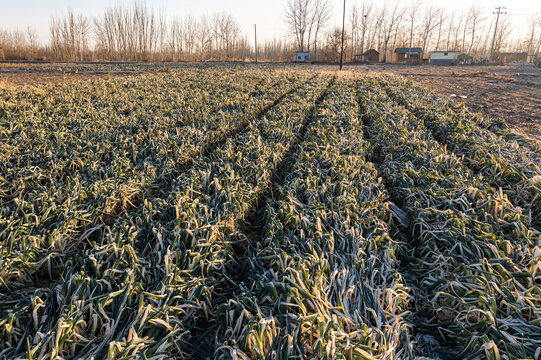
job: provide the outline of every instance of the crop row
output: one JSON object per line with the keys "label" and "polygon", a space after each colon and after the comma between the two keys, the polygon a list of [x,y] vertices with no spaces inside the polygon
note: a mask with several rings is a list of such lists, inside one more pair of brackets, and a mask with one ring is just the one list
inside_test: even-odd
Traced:
{"label": "crop row", "polygon": [[[304,84],[304,88],[287,96],[263,116],[251,119],[239,133],[218,144],[215,150],[198,157],[183,171],[170,178],[169,191],[144,200],[129,212],[121,212],[112,224],[107,226],[100,237],[88,239],[91,243],[65,260],[60,281],[47,287],[20,289],[11,293],[3,291],[1,299],[2,354],[10,356],[23,353],[28,357],[58,356],[131,357],[144,353],[149,358],[166,354],[187,356],[194,351],[195,339],[212,321],[216,313],[215,302],[228,288],[228,279],[223,277],[223,267],[233,254],[228,234],[234,231],[238,220],[268,183],[271,171],[286,152],[289,144],[302,125],[305,115],[317,93],[322,92],[326,79],[316,78]],[[239,122],[243,120],[232,116],[226,120]]]}
{"label": "crop row", "polygon": [[370,125],[367,133],[373,145],[372,156],[377,163],[391,196],[406,212],[409,218],[408,235],[410,242],[400,250],[403,261],[408,263],[415,295],[415,317],[411,320],[416,338],[418,355],[440,356],[458,358],[475,358],[479,356],[517,358],[535,357],[541,344],[541,293],[539,289],[541,278],[541,238],[539,232],[530,227],[530,218],[519,208],[515,207],[501,190],[495,189],[482,176],[471,171],[459,158],[433,139],[430,127],[404,107],[396,105],[381,86],[382,78],[363,78],[359,84],[359,98],[366,121]]}
{"label": "crop row", "polygon": [[219,346],[215,358],[244,358],[257,359],[280,358],[393,358],[411,356],[408,328],[404,318],[408,310],[408,291],[397,268],[396,251],[399,245],[391,239],[388,226],[391,219],[385,189],[374,167],[366,158],[368,144],[363,139],[363,129],[359,116],[354,81],[339,77],[317,110],[295,155],[291,167],[276,186],[263,214],[264,225],[260,234],[248,234],[241,267],[245,276],[237,283],[239,296],[222,306],[222,331],[218,334]]}
{"label": "crop row", "polygon": [[84,83],[45,88],[43,96],[29,96],[27,89],[5,97],[3,122],[4,128],[0,134],[5,151],[2,155],[0,186],[0,234],[2,263],[0,269],[4,281],[25,283],[40,281],[34,274],[48,262],[49,274],[39,276],[54,278],[64,262],[63,256],[86,242],[89,237],[100,237],[107,225],[111,225],[121,213],[137,207],[143,200],[163,191],[168,183],[192,160],[214,143],[242,126],[275,101],[282,94],[303,82],[298,77],[280,73],[270,77],[263,72],[249,71],[240,76],[238,71],[209,71],[203,73],[180,73],[109,82]]}
{"label": "crop row", "polygon": [[503,132],[499,135],[481,126],[482,122],[489,122],[480,115],[475,115],[470,112],[462,105],[450,102],[446,102],[420,87],[404,81],[397,77],[387,77],[381,82],[392,98],[396,100],[424,122],[438,140],[459,156],[463,156],[468,165],[477,173],[482,174],[487,182],[496,187],[502,187],[503,190],[517,206],[521,206],[529,212],[535,225],[541,230],[541,142],[520,140],[509,131]]}

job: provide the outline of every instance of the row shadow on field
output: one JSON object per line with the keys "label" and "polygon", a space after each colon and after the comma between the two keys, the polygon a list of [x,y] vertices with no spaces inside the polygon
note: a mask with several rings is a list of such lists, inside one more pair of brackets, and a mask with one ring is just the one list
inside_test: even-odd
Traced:
{"label": "row shadow on field", "polygon": [[[439,129],[433,122],[424,120],[422,115],[417,112],[416,109],[399,97],[390,87],[386,86],[385,92],[393,104],[403,109],[425,126],[435,141],[448,150],[452,154],[461,160],[460,162],[467,168],[477,177],[481,178],[491,186],[496,189],[501,188],[508,190],[515,191],[511,185],[498,183],[500,176],[484,176],[487,169],[485,165],[469,157],[467,149],[463,149],[460,144],[454,143],[452,137]],[[478,126],[494,136],[499,136],[496,130],[508,125],[498,122],[491,122],[487,124],[480,123]],[[516,207],[522,208],[526,205],[522,199],[518,196],[508,195],[509,201]],[[535,214],[530,226],[541,233],[541,223],[537,220]],[[519,181],[515,180],[515,186],[518,186]]]}
{"label": "row shadow on field", "polygon": [[[250,289],[256,280],[252,277],[248,277],[247,271],[250,259],[247,253],[249,246],[262,242],[265,223],[265,213],[268,202],[272,199],[291,172],[296,159],[301,149],[307,131],[314,118],[316,113],[336,79],[334,76],[319,95],[312,106],[308,109],[303,120],[300,131],[289,144],[287,151],[279,162],[271,172],[269,185],[261,191],[252,205],[238,220],[234,228],[239,230],[235,233],[229,235],[235,240],[231,242],[234,261],[227,269],[227,277],[232,280],[227,284],[223,282],[216,287],[216,294],[222,295],[212,300],[218,304],[224,304],[240,295],[243,286]],[[219,329],[208,323],[204,318],[200,318],[197,325],[191,330],[191,338],[189,342],[193,356],[198,359],[212,358],[216,350],[216,341]],[[246,279],[253,284],[246,284]]]}
{"label": "row shadow on field", "polygon": [[396,270],[401,276],[410,291],[411,298],[409,304],[410,316],[406,319],[412,331],[412,336],[422,339],[424,335],[430,341],[421,341],[417,345],[416,352],[432,358],[447,358],[449,349],[435,348],[432,344],[439,343],[444,343],[444,339],[439,332],[425,332],[419,324],[430,322],[431,314],[417,311],[416,302],[421,289],[421,270],[415,267],[415,262],[410,260],[415,259],[415,245],[418,241],[417,236],[410,225],[415,221],[404,209],[405,199],[401,198],[394,191],[388,191],[395,186],[386,174],[384,167],[384,154],[372,146],[374,134],[377,130],[367,114],[367,110],[362,100],[359,92],[357,98],[360,110],[359,111],[363,126],[363,137],[370,145],[367,160],[373,163],[382,179],[388,196],[389,207],[393,216],[398,221],[393,221],[390,225],[390,230],[394,239],[400,242],[400,250],[397,256],[399,260],[399,266]]}
{"label": "row shadow on field", "polygon": [[[430,295],[434,295],[434,289],[424,283],[425,276],[423,268],[416,265],[423,258],[422,249],[417,245],[422,243],[422,238],[414,226],[409,226],[420,220],[413,215],[409,215],[400,208],[408,208],[408,198],[401,198],[400,191],[396,191],[398,185],[386,168],[389,161],[376,144],[370,147],[369,160],[375,164],[389,195],[390,208],[394,215],[402,219],[396,224],[392,224],[394,232],[393,236],[402,243],[398,255],[401,264],[397,270],[402,274],[410,291],[411,299],[409,303],[411,315],[407,321],[411,327],[417,354],[433,358],[452,359],[463,358],[468,344],[460,344],[458,339],[452,337],[445,334],[456,325],[448,321],[444,312],[440,314],[429,311],[424,311],[427,301],[434,301]],[[483,169],[478,166],[467,157],[467,148],[462,149],[462,143],[454,144],[450,138],[440,131],[429,121],[423,121],[423,117],[395,94],[392,89],[387,87],[385,93],[392,105],[402,109],[426,129],[427,133],[437,146],[443,149],[449,149],[449,153],[457,158],[460,166],[471,171],[472,177],[482,182],[488,182],[489,186],[496,188],[503,186],[497,183],[498,177],[484,176]],[[378,130],[368,115],[368,111],[361,100],[361,96],[358,96],[361,116],[363,121],[364,139],[373,144],[378,137]],[[515,208],[519,208],[523,205],[517,197],[510,196],[509,200]],[[531,223],[527,225],[530,229],[539,230],[539,224]],[[443,282],[449,279],[442,278],[438,280]],[[483,330],[479,330],[479,334],[483,334]],[[462,331],[467,332],[468,327]],[[518,343],[516,348],[520,351]]]}
{"label": "row shadow on field", "polygon": [[[218,148],[226,143],[228,139],[236,137],[249,129],[249,123],[254,119],[259,119],[263,117],[287,97],[299,89],[301,85],[298,85],[283,93],[271,102],[258,110],[251,116],[247,117],[245,121],[238,125],[207,139],[201,147],[196,151],[185,161],[177,166],[170,172],[163,176],[160,176],[148,184],[147,188],[142,190],[131,199],[126,208],[122,208],[121,203],[110,213],[103,213],[100,220],[96,226],[96,221],[92,223],[93,225],[82,230],[79,239],[75,241],[72,250],[65,254],[67,256],[83,252],[89,248],[95,240],[99,239],[105,230],[100,221],[110,226],[123,213],[130,213],[137,210],[141,206],[145,200],[151,202],[161,196],[167,196],[171,191],[174,185],[173,178],[184,172],[188,171],[198,158],[206,157],[210,155]],[[33,277],[35,281],[28,286],[35,288],[46,288],[57,282],[62,274],[64,270],[54,263],[52,272],[37,270]],[[255,91],[249,94],[252,97],[259,95],[259,93]],[[227,112],[228,109],[221,109]]]}
{"label": "row shadow on field", "polygon": [[[296,84],[293,88],[283,93],[271,102],[255,112],[240,124],[224,131],[217,135],[206,140],[199,150],[193,154],[186,162],[176,167],[172,173],[167,174],[167,178],[158,178],[149,184],[143,200],[143,193],[137,201],[133,201],[129,209],[120,209],[118,215],[125,214],[130,214],[142,204],[144,200],[153,201],[165,195],[172,190],[173,183],[170,179],[188,170],[195,164],[197,159],[209,157],[230,139],[238,137],[250,130],[250,123],[255,120],[260,120],[289,96],[299,90],[302,84]],[[14,290],[21,294],[37,289],[41,289],[56,298],[56,291],[51,291],[61,280],[63,269],[59,268],[52,273],[38,270],[34,282]],[[274,172],[273,180],[277,177],[283,179],[290,166],[289,162],[292,161],[311,119],[316,106],[315,104],[304,120],[300,134],[293,142],[287,154],[282,162]],[[104,230],[103,226],[93,232],[82,241],[78,242],[78,246],[62,256],[73,256],[90,248],[94,238],[99,238]],[[47,313],[47,321],[51,324],[56,323],[61,315],[58,308],[54,306],[57,302],[54,298]],[[203,339],[198,340],[193,336],[194,340],[189,342],[197,347],[195,353],[206,350]],[[326,89],[316,103],[322,102]],[[104,351],[102,344],[96,353],[100,353]],[[231,290],[229,289],[218,289],[218,293]],[[110,219],[111,223],[115,221],[115,214]],[[197,334],[197,328],[193,328],[192,333]],[[17,348],[14,352],[18,353],[21,349]],[[258,96],[255,92],[249,96]],[[249,234],[254,231],[245,231]],[[261,194],[261,199],[265,198]]]}
{"label": "row shadow on field", "polygon": [[[173,172],[166,177],[158,177],[149,185],[150,195],[146,200],[151,200],[165,194],[166,195],[171,191],[173,184],[171,179],[188,170],[194,163],[197,158],[209,156],[213,151],[226,143],[228,139],[235,137],[248,129],[248,125],[253,118],[260,119],[280,103],[285,98],[299,89],[299,86],[296,86],[279,96],[271,103],[258,110],[250,117],[237,126],[229,129],[213,137],[211,137],[202,145],[200,149],[195,152],[184,162],[175,168]],[[133,201],[129,209],[123,209],[128,212],[141,205],[144,197],[140,196]],[[119,215],[114,213],[110,215],[109,221],[114,220],[115,215]],[[249,94],[252,97],[260,94],[255,91]],[[226,111],[231,109],[225,109]]]}

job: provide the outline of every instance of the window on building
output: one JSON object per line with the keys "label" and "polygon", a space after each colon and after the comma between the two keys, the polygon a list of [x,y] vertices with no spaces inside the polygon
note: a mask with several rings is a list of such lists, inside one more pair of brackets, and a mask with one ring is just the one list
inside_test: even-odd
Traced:
{"label": "window on building", "polygon": [[448,53],[446,52],[445,51],[444,56],[448,56]]}

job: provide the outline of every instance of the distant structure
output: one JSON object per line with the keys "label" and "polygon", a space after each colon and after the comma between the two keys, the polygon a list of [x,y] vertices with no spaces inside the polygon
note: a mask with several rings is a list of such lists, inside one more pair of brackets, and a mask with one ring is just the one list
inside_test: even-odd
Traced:
{"label": "distant structure", "polygon": [[499,63],[506,64],[504,63],[517,62],[527,62],[528,58],[528,53],[526,52],[500,52],[495,54],[495,60]]}
{"label": "distant structure", "polygon": [[394,52],[395,56],[395,62],[402,62],[411,61],[412,63],[416,63],[421,62],[423,52],[422,48],[396,48]]}
{"label": "distant structure", "polygon": [[296,61],[299,62],[306,62],[310,60],[309,52],[296,52]]}
{"label": "distant structure", "polygon": [[458,55],[457,60],[457,64],[460,65],[468,65],[473,63],[473,58],[471,55],[463,53],[462,53]]}
{"label": "distant structure", "polygon": [[369,49],[363,53],[354,55],[355,61],[358,62],[358,61],[368,63],[375,63],[379,62],[379,57],[380,53],[374,49]]}
{"label": "distant structure", "polygon": [[429,60],[430,64],[441,65],[452,65],[457,63],[457,60],[460,53],[459,51],[431,51],[430,54]]}

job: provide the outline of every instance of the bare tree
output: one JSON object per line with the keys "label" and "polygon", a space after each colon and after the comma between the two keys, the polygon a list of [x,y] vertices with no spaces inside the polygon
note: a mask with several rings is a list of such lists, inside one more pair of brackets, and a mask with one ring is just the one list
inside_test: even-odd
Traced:
{"label": "bare tree", "polygon": [[199,30],[198,29],[198,24],[196,19],[192,15],[188,15],[188,16],[184,18],[183,25],[183,38],[187,53],[192,57],[195,53],[195,48]]}
{"label": "bare tree", "polygon": [[[539,59],[540,55],[541,47],[541,31],[539,31],[539,36],[538,41],[536,46],[535,44],[534,51],[535,55],[535,59]],[[540,30],[541,28],[541,15],[540,13],[537,17],[537,25],[538,23]]]}
{"label": "bare tree", "polygon": [[363,52],[365,51],[365,42],[366,34],[370,24],[373,13],[373,3],[371,3],[363,2],[362,6],[361,7],[361,38],[360,51]]}
{"label": "bare tree", "polygon": [[88,43],[91,27],[91,23],[90,19],[81,14],[77,15],[70,9],[64,17],[53,17],[50,22],[50,27],[51,43],[53,52],[58,59],[67,60],[83,60],[88,49]]}
{"label": "bare tree", "polygon": [[447,50],[451,50],[452,49],[451,44],[451,32],[452,34],[454,20],[456,15],[454,11],[453,11],[448,19],[448,23],[447,40],[446,48]]}
{"label": "bare tree", "polygon": [[437,42],[436,40],[435,50],[438,50],[439,48],[440,43],[442,34],[442,30],[444,22],[444,17],[445,11],[442,9],[439,10],[439,15],[437,21],[438,33]]}
{"label": "bare tree", "polygon": [[463,27],[463,32],[461,44],[461,52],[465,52],[465,47],[466,35],[471,17],[471,9],[466,15],[465,21]]}
{"label": "bare tree", "polygon": [[[0,31],[0,58],[10,59],[49,56],[54,59],[81,60],[92,58],[100,59],[145,61],[150,60],[199,60],[218,59],[222,60],[241,59],[250,56],[252,51],[250,43],[233,15],[223,12],[217,13],[210,17],[205,15],[197,19],[190,15],[166,23],[164,13],[156,12],[147,0],[133,0],[129,4],[122,3],[106,8],[102,15],[92,19],[69,11],[64,15],[50,18],[50,42],[45,49],[38,43],[36,31],[30,28],[25,31]],[[391,3],[382,1],[380,6],[367,0],[362,0],[351,7],[348,28],[347,54],[352,58],[355,52],[363,52],[368,48],[374,48],[383,53],[383,61],[387,61],[391,49],[397,45],[406,47],[421,46],[426,54],[432,49],[462,50],[477,58],[487,57],[494,32],[495,20],[485,16],[479,6],[475,5],[461,12],[447,12],[435,6],[420,6],[422,0],[411,0],[405,10],[397,0]],[[285,60],[292,48],[311,51],[313,59],[317,59],[321,42],[324,49],[323,53],[333,60],[333,31],[323,32],[331,18],[330,0],[289,0],[285,9],[285,19],[293,36],[291,42],[278,40],[264,42],[262,57],[268,54],[270,60]],[[530,56],[539,56],[541,44],[541,18],[537,15],[528,19],[528,31],[521,37],[511,37],[511,23],[509,19],[502,20],[495,37],[495,50],[511,49],[519,51],[528,51]]]}
{"label": "bare tree", "polygon": [[360,34],[359,36],[360,22],[360,14],[358,9],[357,4],[353,4],[350,11],[349,20],[349,24],[351,27],[351,58],[353,59],[356,51],[359,49],[359,42]]}
{"label": "bare tree", "polygon": [[[342,36],[342,29],[339,27],[335,27],[328,30],[325,37],[326,41],[325,53],[326,53],[328,60],[335,61],[335,62],[339,61],[340,57]],[[344,44],[348,44],[346,40],[349,40],[349,35],[345,33],[344,36]],[[346,51],[347,49],[343,50]]]}
{"label": "bare tree", "polygon": [[494,49],[494,53],[496,53],[500,52],[508,38],[510,34],[512,29],[510,21],[508,17],[502,17],[499,22],[495,42]]}
{"label": "bare tree", "polygon": [[464,21],[464,12],[462,11],[461,10],[460,15],[458,18],[458,21],[454,27],[453,26],[454,36],[454,43],[453,48],[454,50],[458,50],[460,48],[459,43],[460,43],[459,34],[461,27],[462,29],[462,24]]}
{"label": "bare tree", "polygon": [[413,34],[415,25],[415,21],[417,13],[421,4],[421,0],[415,0],[411,3],[411,7],[409,8],[408,15],[410,27],[409,45],[408,56],[408,63],[410,60],[410,51],[413,44]]}
{"label": "bare tree", "polygon": [[375,14],[374,20],[372,21],[372,25],[374,25],[369,28],[369,32],[367,37],[368,43],[368,47],[376,48],[380,52],[382,52],[381,43],[382,45],[383,24],[386,16],[387,10],[385,6],[381,7]]}
{"label": "bare tree", "polygon": [[470,21],[470,25],[471,37],[469,46],[468,50],[468,54],[471,54],[476,40],[476,31],[480,23],[485,20],[481,17],[482,12],[481,8],[475,5],[473,5],[470,9],[470,16],[469,14]]}
{"label": "bare tree", "polygon": [[361,53],[365,51],[365,44],[368,43],[369,48],[371,44],[370,40],[372,33],[369,29],[370,25],[373,20],[373,4],[370,2],[362,2],[360,7],[355,4],[352,7],[350,13],[351,36],[352,44],[352,51]]}
{"label": "bare tree", "polygon": [[169,54],[171,61],[177,61],[181,59],[184,47],[183,40],[183,29],[182,25],[181,20],[174,18],[170,25],[168,38],[168,42]]}
{"label": "bare tree", "polygon": [[400,25],[402,19],[403,13],[401,10],[399,1],[397,1],[391,5],[388,11],[385,5],[382,11],[383,18],[382,27],[383,54],[383,62],[386,62],[387,58],[387,54],[388,46],[390,40],[393,33]]}
{"label": "bare tree", "polygon": [[28,55],[30,59],[35,59],[36,57],[38,46],[38,36],[36,31],[35,28],[31,27],[32,26],[27,26],[26,30],[27,42],[29,49],[29,53]]}
{"label": "bare tree", "polygon": [[208,52],[208,48],[211,41],[211,28],[209,19],[207,15],[203,15],[198,24],[196,34],[197,41],[198,45],[199,59],[201,61],[205,61],[205,57]]}
{"label": "bare tree", "polygon": [[313,10],[313,14],[311,18],[311,24],[310,28],[313,29],[314,38],[313,41],[314,55],[314,59],[317,59],[318,37],[320,32],[327,24],[331,17],[332,11],[331,5],[328,0],[314,0]]}
{"label": "bare tree", "polygon": [[425,9],[423,21],[421,28],[422,49],[424,53],[428,53],[427,49],[426,49],[430,41],[431,34],[439,25],[441,29],[441,23],[442,15],[441,17],[442,10],[437,8],[432,5]]}
{"label": "bare tree", "polygon": [[240,26],[231,14],[223,14],[221,24],[221,30],[220,32],[223,46],[225,47],[225,54],[227,59],[229,59],[231,55],[231,51],[239,37],[240,33]]}
{"label": "bare tree", "polygon": [[285,10],[285,20],[289,28],[295,39],[299,51],[311,50],[312,44],[314,48],[314,53],[317,58],[317,46],[319,33],[326,25],[330,19],[332,11],[329,0],[289,0]]}
{"label": "bare tree", "polygon": [[294,35],[297,43],[297,47],[299,51],[304,51],[306,42],[306,38],[309,27],[309,16],[311,4],[311,0],[289,0],[287,4],[285,15],[285,19],[290,29]]}
{"label": "bare tree", "polygon": [[32,58],[32,46],[30,43],[31,41],[28,34],[18,30],[10,31],[0,30],[0,59],[4,60],[5,59],[11,60],[20,59],[28,59]]}

